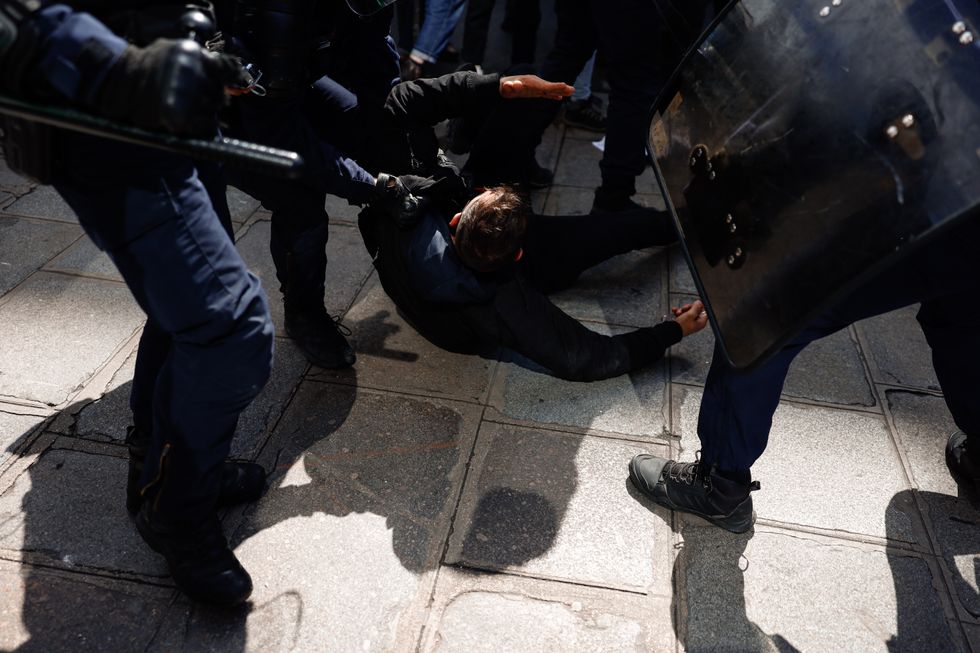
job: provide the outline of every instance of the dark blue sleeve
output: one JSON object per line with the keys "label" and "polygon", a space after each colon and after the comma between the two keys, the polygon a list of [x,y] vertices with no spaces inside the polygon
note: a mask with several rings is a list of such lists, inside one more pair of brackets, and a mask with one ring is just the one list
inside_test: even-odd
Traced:
{"label": "dark blue sleeve", "polygon": [[31,18],[39,31],[41,42],[41,51],[37,69],[51,87],[65,98],[88,105],[93,104],[97,92],[106,75],[128,44],[91,15],[84,13],[77,13],[65,5],[56,4],[42,8]]}

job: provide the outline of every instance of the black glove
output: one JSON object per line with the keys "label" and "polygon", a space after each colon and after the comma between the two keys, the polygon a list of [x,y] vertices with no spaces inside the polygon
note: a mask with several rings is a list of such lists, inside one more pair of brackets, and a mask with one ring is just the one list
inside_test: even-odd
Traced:
{"label": "black glove", "polygon": [[390,215],[399,227],[405,229],[413,227],[420,218],[424,203],[420,195],[431,189],[438,182],[432,179],[408,175],[400,177],[394,176],[384,173],[378,175],[375,187],[377,194],[376,199],[372,204],[378,206]]}
{"label": "black glove", "polygon": [[169,40],[159,39],[145,48],[128,47],[106,76],[95,106],[103,115],[154,130],[162,129],[180,135],[212,136],[217,130],[217,113],[223,105],[225,86],[245,86],[247,82],[240,60],[232,56],[209,53],[193,40]]}

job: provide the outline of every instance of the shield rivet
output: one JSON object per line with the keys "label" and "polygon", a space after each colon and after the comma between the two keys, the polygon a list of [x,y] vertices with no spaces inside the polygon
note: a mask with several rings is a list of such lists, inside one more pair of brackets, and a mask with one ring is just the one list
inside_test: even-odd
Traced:
{"label": "shield rivet", "polygon": [[824,7],[820,9],[819,14],[820,17],[825,17],[829,16],[831,12],[831,8],[828,6],[824,6]]}

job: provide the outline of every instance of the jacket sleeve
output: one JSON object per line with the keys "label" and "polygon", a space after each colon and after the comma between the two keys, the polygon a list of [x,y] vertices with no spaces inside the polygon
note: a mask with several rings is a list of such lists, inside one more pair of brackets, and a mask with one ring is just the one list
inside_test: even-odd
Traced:
{"label": "jacket sleeve", "polygon": [[519,278],[502,286],[495,299],[495,306],[504,328],[504,345],[552,371],[557,377],[574,381],[591,381],[614,377],[645,367],[661,359],[670,346],[680,341],[682,334],[680,325],[672,321],[622,334],[609,336],[594,332],[555,306],[547,297],[523,283]]}
{"label": "jacket sleeve", "polygon": [[391,123],[403,130],[409,130],[432,126],[444,120],[470,114],[500,100],[499,89],[500,74],[478,74],[474,72],[459,72],[435,78],[403,82],[393,87],[386,100],[385,112]]}

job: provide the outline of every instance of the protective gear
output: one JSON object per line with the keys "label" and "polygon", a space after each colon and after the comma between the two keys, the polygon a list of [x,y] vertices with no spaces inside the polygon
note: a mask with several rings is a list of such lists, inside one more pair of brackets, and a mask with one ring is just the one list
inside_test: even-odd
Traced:
{"label": "protective gear", "polygon": [[347,4],[352,11],[359,16],[368,16],[378,12],[395,2],[395,0],[347,0]]}
{"label": "protective gear", "polygon": [[152,549],[165,557],[175,584],[192,599],[220,606],[236,606],[247,600],[253,589],[251,578],[230,549],[221,528],[216,512],[200,523],[184,523],[164,518],[154,510],[152,501],[145,501],[135,519],[136,528],[143,539]]}
{"label": "protective gear", "polygon": [[239,59],[227,55],[208,53],[200,44],[188,39],[176,41],[160,39],[146,48],[127,47],[108,73],[96,101],[97,108],[106,116],[150,129],[164,129],[176,134],[210,136],[217,130],[217,112],[223,106],[225,86],[247,86],[247,76]]}
{"label": "protective gear", "polygon": [[672,510],[693,514],[734,533],[743,533],[751,528],[754,518],[751,492],[759,489],[759,483],[734,481],[719,474],[713,467],[707,468],[699,462],[681,463],[647,454],[634,456],[629,465],[630,480],[637,489],[658,504]]}
{"label": "protective gear", "polygon": [[[976,144],[962,136],[980,131],[979,49],[950,26],[980,23],[980,3],[957,0],[914,0],[898,4],[881,0],[827,6],[818,17],[811,3],[801,1],[744,0],[729,5],[727,12],[688,56],[658,101],[648,140],[668,204],[675,211],[697,281],[725,356],[739,369],[759,365],[778,352],[819,315],[871,279],[877,272],[911,256],[925,241],[958,220],[969,219],[980,209],[980,176],[976,175]],[[869,20],[877,26],[872,33],[860,27]]]}
{"label": "protective gear", "polygon": [[383,173],[377,176],[376,188],[377,196],[372,204],[382,209],[392,217],[397,225],[403,229],[408,229],[414,226],[418,221],[424,204],[422,199],[414,192],[423,192],[433,187],[437,182],[433,180],[410,175],[398,177]]}

